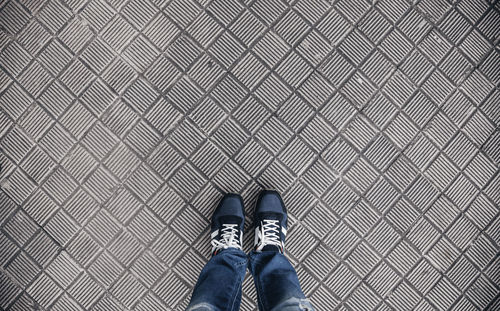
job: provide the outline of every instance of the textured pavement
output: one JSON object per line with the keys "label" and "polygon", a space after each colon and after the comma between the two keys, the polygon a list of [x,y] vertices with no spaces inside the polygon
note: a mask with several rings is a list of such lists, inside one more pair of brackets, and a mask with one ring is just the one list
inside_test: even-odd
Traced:
{"label": "textured pavement", "polygon": [[[499,310],[500,246],[500,88],[500,2],[473,0],[330,0],[23,0],[0,0],[0,310],[182,310],[187,304],[198,274],[210,255],[208,232],[211,212],[224,192],[240,192],[245,200],[249,230],[256,196],[261,189],[279,189],[289,210],[288,256],[297,270],[304,290],[318,310]],[[256,310],[256,293],[251,278],[246,277],[241,310]],[[247,229],[245,249],[250,250],[254,235]]]}

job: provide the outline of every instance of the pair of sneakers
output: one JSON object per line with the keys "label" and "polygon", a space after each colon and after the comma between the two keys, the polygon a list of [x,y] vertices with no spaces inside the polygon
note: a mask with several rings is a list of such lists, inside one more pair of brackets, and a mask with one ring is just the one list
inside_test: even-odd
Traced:
{"label": "pair of sneakers", "polygon": [[[287,230],[287,213],[283,202],[278,192],[274,191],[262,191],[258,197],[254,214],[255,237],[254,244],[254,249],[256,252],[269,251],[284,252],[285,237]],[[234,194],[226,194],[221,200],[212,217],[211,228],[211,233],[212,255],[216,255],[221,251],[228,248],[233,248],[242,249],[243,232],[245,219],[243,201],[240,195]]]}

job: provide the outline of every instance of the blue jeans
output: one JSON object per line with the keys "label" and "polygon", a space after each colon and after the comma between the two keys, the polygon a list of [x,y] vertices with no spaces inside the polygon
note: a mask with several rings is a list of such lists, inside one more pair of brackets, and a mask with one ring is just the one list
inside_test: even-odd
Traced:
{"label": "blue jeans", "polygon": [[314,311],[312,305],[305,297],[301,289],[297,275],[295,270],[285,256],[281,253],[264,251],[259,253],[252,251],[248,256],[241,250],[234,248],[228,248],[211,258],[201,272],[186,311],[230,311],[239,310],[242,293],[242,283],[248,266],[253,276],[257,291],[259,310],[264,311]]}

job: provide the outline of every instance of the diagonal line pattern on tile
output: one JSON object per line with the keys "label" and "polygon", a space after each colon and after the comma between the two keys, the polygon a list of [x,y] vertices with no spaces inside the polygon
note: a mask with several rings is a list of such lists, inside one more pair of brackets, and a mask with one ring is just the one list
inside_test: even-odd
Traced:
{"label": "diagonal line pattern on tile", "polygon": [[[210,257],[208,233],[212,211],[224,192],[239,192],[245,199],[246,217],[245,250],[252,248],[251,216],[258,191],[271,188],[281,192],[290,214],[287,254],[297,271],[304,290],[318,310],[374,310],[455,309],[482,310],[499,308],[500,105],[500,2],[482,0],[360,0],[163,0],[52,0],[34,1],[0,0],[0,279],[2,290],[0,310],[185,310],[200,270]],[[256,293],[249,274],[244,281],[241,310],[257,310]]]}

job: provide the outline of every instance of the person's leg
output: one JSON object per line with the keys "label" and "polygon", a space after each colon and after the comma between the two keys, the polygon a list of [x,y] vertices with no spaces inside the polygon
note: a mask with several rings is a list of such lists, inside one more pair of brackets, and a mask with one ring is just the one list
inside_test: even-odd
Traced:
{"label": "person's leg", "polygon": [[286,257],[281,253],[277,251],[264,251],[260,252],[252,251],[249,256],[249,266],[256,286],[258,297],[259,309],[263,311],[274,310],[290,311],[307,310],[314,310],[311,304],[306,298],[302,291],[296,272]]}
{"label": "person's leg", "polygon": [[230,194],[223,197],[212,217],[211,229],[212,257],[202,270],[194,289],[187,311],[229,311],[238,310],[241,302],[242,289],[242,283],[246,272],[247,262],[247,255],[241,250],[244,220],[244,214],[243,203],[240,196]]}
{"label": "person's leg", "polygon": [[254,220],[255,226],[255,249],[249,254],[249,267],[254,279],[257,291],[259,308],[262,311],[311,311],[315,309],[306,298],[302,290],[295,270],[284,255],[284,246],[287,224],[287,216],[285,207],[278,193],[273,191],[263,191],[257,201]]}
{"label": "person's leg", "polygon": [[226,311],[239,310],[242,292],[241,293],[242,283],[245,275],[247,264],[247,255],[241,250],[234,248],[228,248],[220,252],[216,255],[212,257],[202,270],[194,289],[187,311]]}

